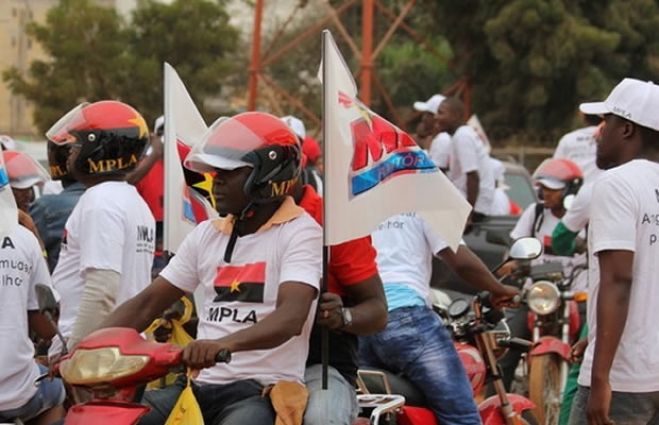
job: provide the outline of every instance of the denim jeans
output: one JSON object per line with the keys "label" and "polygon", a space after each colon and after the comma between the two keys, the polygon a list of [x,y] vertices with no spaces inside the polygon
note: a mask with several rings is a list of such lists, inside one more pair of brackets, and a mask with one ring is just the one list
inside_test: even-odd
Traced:
{"label": "denim jeans", "polygon": [[[610,419],[617,425],[659,425],[659,392],[643,393],[637,393],[615,392],[612,393],[609,415]],[[572,403],[572,407],[569,421],[569,425],[587,425],[586,409],[590,392],[590,387],[579,386]]]}
{"label": "denim jeans", "polygon": [[473,398],[471,386],[449,333],[440,319],[430,308],[423,307],[404,307],[390,311],[387,326],[384,330],[374,335],[360,338],[360,360],[363,366],[378,367],[402,374],[419,388],[423,393],[441,425],[480,425],[481,420]]}
{"label": "denim jeans", "polygon": [[[261,397],[262,386],[254,380],[243,380],[224,385],[213,385],[209,384],[201,385],[193,384],[193,390],[203,415],[205,424],[210,425],[241,425],[245,424],[264,425],[273,425],[275,420],[275,413],[268,397]],[[186,376],[181,376],[173,385],[164,389],[146,391],[142,402],[153,409],[140,420],[140,425],[163,425],[167,419],[186,383]]]}
{"label": "denim jeans", "polygon": [[304,417],[304,425],[351,425],[357,416],[358,407],[355,387],[348,382],[336,369],[330,366],[328,372],[328,390],[322,390],[322,367],[319,363],[306,368],[305,379],[309,397]]}
{"label": "denim jeans", "polygon": [[[44,412],[63,403],[65,398],[65,390],[61,380],[56,378],[54,379],[43,379],[38,384],[38,389],[34,396],[24,405],[19,408],[5,411],[0,411],[0,422],[12,421],[16,419],[21,419],[24,423],[40,415]],[[49,370],[45,367],[39,364],[39,369],[42,374]]]}

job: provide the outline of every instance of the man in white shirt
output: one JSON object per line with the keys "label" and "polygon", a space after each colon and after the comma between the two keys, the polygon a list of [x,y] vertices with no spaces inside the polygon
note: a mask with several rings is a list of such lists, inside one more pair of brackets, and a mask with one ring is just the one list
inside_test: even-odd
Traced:
{"label": "man in white shirt", "polygon": [[418,101],[413,104],[414,109],[422,113],[421,120],[416,130],[415,137],[414,137],[417,143],[422,149],[429,150],[434,140],[438,134],[435,122],[435,117],[440,104],[446,98],[439,94],[435,94],[426,101]]}
{"label": "man in white shirt", "polygon": [[[127,173],[134,169],[148,144],[148,129],[142,116],[130,106],[117,101],[101,101],[90,104],[79,105],[58,121],[47,133],[48,139],[59,145],[70,145],[67,167],[75,178],[86,187],[66,222],[58,263],[53,273],[53,285],[62,296],[59,329],[67,339],[69,348],[73,347],[84,337],[99,326],[106,316],[119,304],[135,295],[149,283],[155,243],[155,222],[150,210],[135,188],[125,181]],[[54,340],[49,353],[51,357],[57,356],[62,348],[59,340]]]}
{"label": "man in white shirt", "polygon": [[[0,423],[11,422],[18,419],[26,423],[50,424],[62,418],[65,412],[62,406],[65,396],[64,387],[59,379],[35,381],[40,375],[47,372],[47,368],[41,366],[34,360],[35,350],[29,335],[29,330],[36,332],[40,337],[48,340],[54,336],[54,329],[40,312],[35,289],[37,283],[50,286],[50,278],[47,266],[37,239],[29,230],[17,224],[2,223],[0,233],[0,342]],[[8,186],[0,190],[10,190]]]}
{"label": "man in white shirt", "polygon": [[454,253],[440,237],[433,232],[425,221],[414,212],[394,216],[382,223],[372,235],[373,244],[377,251],[378,269],[384,285],[389,312],[388,323],[386,329],[372,336],[360,337],[360,360],[364,366],[380,367],[402,374],[422,391],[439,422],[443,424],[480,424],[481,420],[473,400],[471,387],[450,335],[439,317],[430,306],[430,281],[433,256],[438,256],[467,283],[480,289],[492,292],[493,300],[497,305],[510,300],[518,293],[518,289],[501,285],[492,275],[481,261],[463,244]]}
{"label": "man in white shirt", "polygon": [[590,115],[584,114],[583,119],[589,126],[572,131],[566,134],[560,139],[553,156],[555,158],[562,158],[572,160],[581,168],[584,175],[584,181],[588,182],[595,178],[601,171],[595,163],[596,151],[596,138],[597,126],[601,123],[601,118],[596,115]]}
{"label": "man in white shirt", "polygon": [[[224,218],[202,222],[188,235],[169,264],[145,290],[118,308],[102,326],[126,326],[142,331],[164,310],[185,293],[191,293],[201,284],[204,291],[204,307],[199,313],[198,339],[187,346],[183,353],[183,362],[193,369],[203,369],[195,380],[195,393],[206,422],[219,425],[274,424],[275,416],[269,397],[263,395],[264,388],[280,381],[303,382],[306,362],[321,272],[322,230],[315,220],[297,206],[289,195],[300,172],[300,146],[294,133],[279,118],[260,112],[248,112],[227,119],[222,118],[212,125],[187,158],[184,165],[196,172],[214,172],[213,191],[218,211]],[[145,401],[153,409],[140,423],[145,424],[163,424],[168,416],[185,384],[184,379],[170,388],[145,393]],[[219,353],[233,353],[232,363],[215,365]]]}
{"label": "man in white shirt", "polygon": [[439,106],[436,119],[440,132],[445,130],[452,138],[452,152],[450,159],[448,176],[454,184],[463,194],[467,200],[474,208],[471,218],[472,221],[479,221],[485,216],[489,215],[494,196],[495,184],[493,173],[487,152],[483,143],[474,130],[464,122],[464,105],[458,98],[446,98]]}
{"label": "man in white shirt", "polygon": [[655,328],[659,320],[659,242],[659,87],[652,83],[626,78],[616,86],[604,102],[582,104],[580,108],[584,113],[603,115],[605,122],[597,148],[597,166],[605,170],[594,185],[590,210],[589,243],[590,256],[588,314],[589,340],[579,378],[579,389],[573,402],[570,424],[637,424],[656,423],[659,417],[659,337]]}

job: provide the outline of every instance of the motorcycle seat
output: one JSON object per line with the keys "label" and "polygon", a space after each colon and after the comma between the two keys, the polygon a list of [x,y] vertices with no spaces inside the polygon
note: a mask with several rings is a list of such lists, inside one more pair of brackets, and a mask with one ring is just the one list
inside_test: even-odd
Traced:
{"label": "motorcycle seat", "polygon": [[427,405],[426,399],[422,391],[405,377],[383,369],[375,368],[361,368],[359,375],[370,394],[388,394],[382,375],[384,375],[389,384],[392,394],[396,394],[404,396],[406,405],[411,406],[423,407]]}

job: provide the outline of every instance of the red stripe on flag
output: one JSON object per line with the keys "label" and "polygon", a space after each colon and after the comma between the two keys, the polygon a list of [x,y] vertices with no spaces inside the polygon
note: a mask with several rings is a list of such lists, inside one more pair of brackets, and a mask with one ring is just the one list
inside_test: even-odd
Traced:
{"label": "red stripe on flag", "polygon": [[219,267],[217,273],[214,283],[214,287],[229,287],[236,282],[240,283],[245,282],[260,284],[264,284],[265,280],[265,276],[266,262],[259,262],[257,263],[247,264],[239,266],[227,266]]}

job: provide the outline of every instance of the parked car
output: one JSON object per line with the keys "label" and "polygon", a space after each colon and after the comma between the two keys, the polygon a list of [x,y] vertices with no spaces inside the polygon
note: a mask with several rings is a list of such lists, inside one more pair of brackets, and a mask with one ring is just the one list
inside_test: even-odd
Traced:
{"label": "parked car", "polygon": [[[472,230],[463,237],[464,241],[485,264],[491,270],[503,260],[507,247],[501,244],[501,240],[506,240],[517,222],[518,216],[505,215],[488,217],[483,221],[474,224]],[[522,211],[532,204],[538,201],[537,195],[530,174],[522,165],[511,162],[504,162],[505,170],[505,181],[508,188],[507,193],[510,199],[520,207]],[[470,294],[476,294],[475,290],[465,283],[438,259],[434,257],[431,286],[439,289]]]}

